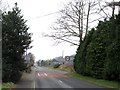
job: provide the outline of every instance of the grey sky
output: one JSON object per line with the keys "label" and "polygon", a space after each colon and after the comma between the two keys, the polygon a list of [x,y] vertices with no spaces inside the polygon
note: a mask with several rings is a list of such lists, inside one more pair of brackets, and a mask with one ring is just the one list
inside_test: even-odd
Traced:
{"label": "grey sky", "polygon": [[36,59],[36,60],[43,59],[51,59],[58,56],[62,56],[62,52],[64,49],[64,56],[69,55],[75,54],[76,52],[77,47],[75,46],[70,46],[69,44],[65,43],[61,43],[61,44],[56,46],[54,45],[53,45],[55,41],[50,38],[46,38],[42,36],[42,33],[50,32],[50,27],[55,20],[56,20],[57,16],[56,14],[51,14],[53,15],[46,16],[39,18],[38,17],[51,13],[53,13],[59,11],[60,7],[61,9],[64,2],[65,3],[69,1],[70,0],[6,0],[6,2],[8,2],[10,8],[12,8],[13,7],[15,2],[19,3],[18,4],[18,6],[22,11],[23,16],[24,14],[24,19],[28,20],[27,25],[30,27],[29,32],[32,32],[33,34],[33,35],[32,39],[34,40],[32,44],[31,45],[35,46],[30,50],[27,52],[31,52],[35,55]]}
{"label": "grey sky", "polygon": [[[57,16],[57,14],[53,14],[48,16],[41,17],[41,16],[46,15],[50,13],[53,13],[58,11],[63,7],[63,3],[66,3],[71,0],[4,0],[4,2],[7,2],[10,8],[14,7],[14,3],[16,2],[18,3],[18,7],[22,10],[22,14],[24,15],[24,19],[28,20],[27,25],[30,27],[29,32],[32,32],[33,34],[33,35],[32,39],[34,40],[32,44],[30,44],[34,46],[31,50],[27,51],[30,52],[34,54],[36,58],[36,60],[43,59],[51,59],[55,57],[63,55],[62,54],[63,49],[64,51],[64,56],[69,55],[75,54],[76,52],[77,47],[75,46],[70,46],[69,44],[65,43],[59,44],[61,45],[54,46],[54,40],[53,40],[50,38],[46,38],[42,36],[42,33],[45,33],[50,32],[50,27],[55,20],[56,20]],[[37,18],[40,17],[42,18]]]}

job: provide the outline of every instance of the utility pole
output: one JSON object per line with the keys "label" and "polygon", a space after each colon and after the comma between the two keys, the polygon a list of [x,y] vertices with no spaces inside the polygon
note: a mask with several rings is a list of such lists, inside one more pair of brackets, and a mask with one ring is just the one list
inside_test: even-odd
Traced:
{"label": "utility pole", "polygon": [[64,58],[64,50],[62,50],[62,58]]}
{"label": "utility pole", "polygon": [[[0,10],[0,84],[2,84],[2,11]],[[0,88],[0,89],[2,89]],[[0,86],[1,87],[1,86]]]}
{"label": "utility pole", "polygon": [[120,1],[118,2],[117,2],[113,0],[113,2],[109,3],[108,6],[111,6],[113,10],[112,13],[113,18],[114,17],[114,13],[116,5],[118,8],[118,14],[120,14]]}

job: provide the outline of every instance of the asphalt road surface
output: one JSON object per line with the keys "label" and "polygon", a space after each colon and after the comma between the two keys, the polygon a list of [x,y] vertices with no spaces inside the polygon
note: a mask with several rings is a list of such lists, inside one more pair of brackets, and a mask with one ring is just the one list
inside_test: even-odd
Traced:
{"label": "asphalt road surface", "polygon": [[[87,88],[88,88],[92,90],[94,90],[92,89],[96,90],[97,87],[97,89],[101,89],[103,90],[104,88],[104,87],[97,85],[83,80],[75,79],[77,78],[68,77],[64,74],[67,73],[62,71],[57,70],[53,70],[45,67],[37,67],[35,70],[35,79],[34,88],[36,89],[40,89],[40,90],[45,88],[49,88],[50,90],[50,88],[54,89],[55,88],[59,88],[60,90],[62,89],[66,89],[70,90],[68,89],[74,90],[78,88],[80,89],[81,87],[81,90]],[[107,90],[109,89],[104,89]]]}

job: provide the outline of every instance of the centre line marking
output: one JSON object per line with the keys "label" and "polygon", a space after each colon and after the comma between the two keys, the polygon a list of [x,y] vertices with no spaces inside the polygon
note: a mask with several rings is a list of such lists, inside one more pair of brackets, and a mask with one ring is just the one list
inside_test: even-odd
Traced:
{"label": "centre line marking", "polygon": [[45,76],[48,76],[46,75],[48,74],[44,73]]}
{"label": "centre line marking", "polygon": [[34,90],[35,90],[35,80],[34,82]]}
{"label": "centre line marking", "polygon": [[39,72],[38,75],[39,76],[40,76]]}
{"label": "centre line marking", "polygon": [[60,80],[59,81],[60,83],[64,83]]}

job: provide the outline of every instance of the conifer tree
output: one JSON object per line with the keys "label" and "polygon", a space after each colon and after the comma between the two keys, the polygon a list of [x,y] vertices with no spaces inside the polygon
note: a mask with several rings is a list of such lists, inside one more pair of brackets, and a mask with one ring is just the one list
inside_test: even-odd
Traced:
{"label": "conifer tree", "polygon": [[25,67],[24,66],[24,60],[23,55],[26,49],[28,49],[30,47],[31,39],[31,35],[33,34],[29,33],[28,34],[28,29],[29,29],[27,25],[26,26],[26,21],[24,20],[22,15],[21,14],[21,10],[17,7],[17,3],[15,3],[15,7],[10,11],[3,13],[2,18],[3,16],[2,25],[2,40],[3,38],[2,47],[3,45],[2,55],[3,61],[2,59],[3,66],[2,75],[3,73],[2,78],[3,82],[7,82],[10,81],[15,82],[19,80],[21,76],[22,72],[23,71]]}

